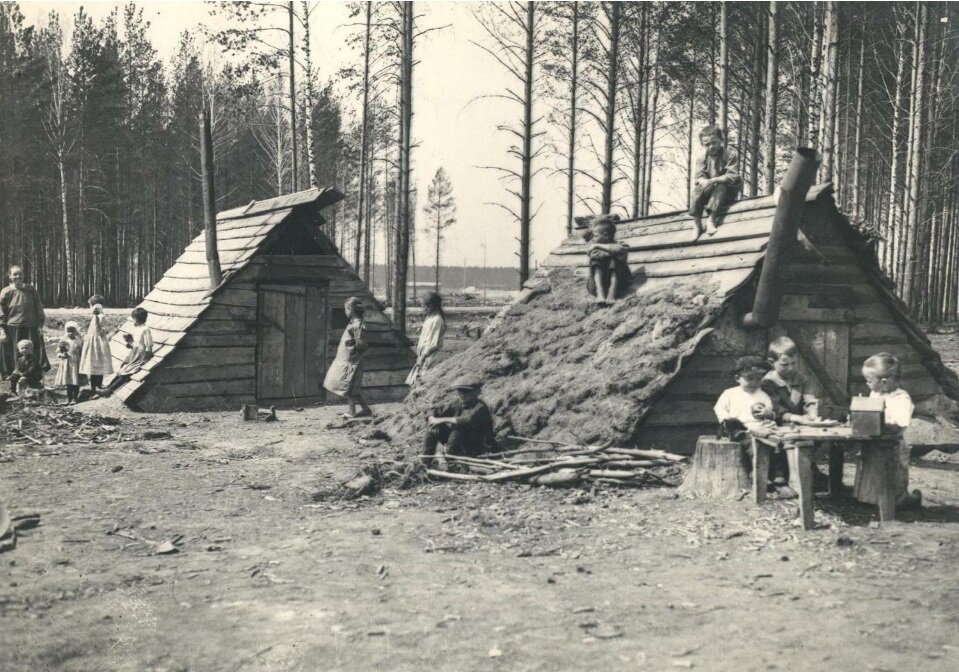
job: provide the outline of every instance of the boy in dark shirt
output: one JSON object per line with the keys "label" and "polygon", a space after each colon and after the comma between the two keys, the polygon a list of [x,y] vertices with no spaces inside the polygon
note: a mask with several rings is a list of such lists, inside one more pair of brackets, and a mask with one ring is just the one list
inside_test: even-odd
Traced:
{"label": "boy in dark shirt", "polygon": [[27,389],[43,390],[42,382],[44,371],[40,362],[34,355],[34,346],[32,340],[23,339],[17,342],[18,356],[16,363],[16,368],[10,379],[12,391],[19,396],[23,395]]}
{"label": "boy in dark shirt", "polygon": [[424,443],[424,461],[429,464],[436,452],[438,444],[444,444],[448,455],[475,456],[496,449],[496,445],[491,413],[487,406],[479,397],[482,383],[476,376],[466,375],[455,380],[452,386],[459,396],[459,400],[444,407],[435,409],[428,419],[429,428]]}

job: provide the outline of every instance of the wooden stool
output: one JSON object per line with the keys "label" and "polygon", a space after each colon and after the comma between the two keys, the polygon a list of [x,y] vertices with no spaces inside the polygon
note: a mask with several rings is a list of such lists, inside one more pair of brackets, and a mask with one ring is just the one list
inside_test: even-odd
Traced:
{"label": "wooden stool", "polygon": [[688,473],[679,489],[680,493],[716,498],[734,498],[749,490],[751,481],[748,471],[749,461],[745,444],[727,439],[721,439],[714,436],[700,436],[698,440]]}

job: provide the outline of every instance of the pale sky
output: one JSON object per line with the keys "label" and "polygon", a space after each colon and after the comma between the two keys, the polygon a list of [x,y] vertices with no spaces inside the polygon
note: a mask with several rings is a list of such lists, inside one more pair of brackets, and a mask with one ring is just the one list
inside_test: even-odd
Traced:
{"label": "pale sky", "polygon": [[[478,168],[484,165],[508,165],[518,170],[518,160],[507,157],[508,135],[496,132],[496,125],[520,119],[520,107],[498,100],[476,100],[483,96],[500,92],[507,82],[497,64],[470,41],[482,41],[485,37],[472,14],[474,3],[464,2],[418,2],[419,28],[450,26],[423,36],[415,45],[413,136],[419,144],[413,151],[414,175],[423,203],[428,183],[438,167],[443,166],[449,174],[456,198],[458,222],[445,233],[443,265],[482,265],[484,242],[488,266],[517,266],[518,227],[501,208],[489,204],[495,200],[514,207],[517,199],[506,192],[495,172]],[[565,177],[549,174],[560,159],[547,154],[540,162],[549,168],[533,182],[534,210],[540,208],[532,229],[533,260],[540,261],[563,240],[565,233]],[[345,2],[321,2],[314,12],[311,26],[315,65],[323,81],[333,77],[342,65],[360,57],[347,46],[349,16]],[[207,25],[217,29],[207,3],[151,0],[137,2],[150,22],[150,39],[166,63],[174,53],[181,31]],[[88,2],[21,2],[27,21],[38,22],[52,9],[60,13],[67,37],[71,31],[72,16],[81,5],[98,22],[120,3]],[[685,173],[669,167],[654,172],[653,200],[659,211],[684,207]],[[672,147],[677,141],[662,133],[657,138],[657,155],[685,161],[683,147]],[[418,244],[417,264],[432,264],[432,247],[424,241]],[[586,192],[595,188],[578,177],[578,191]],[[383,243],[376,241],[377,257],[382,260]],[[579,207],[576,214],[586,214],[586,208]],[[416,214],[421,227],[423,216],[421,211]]]}

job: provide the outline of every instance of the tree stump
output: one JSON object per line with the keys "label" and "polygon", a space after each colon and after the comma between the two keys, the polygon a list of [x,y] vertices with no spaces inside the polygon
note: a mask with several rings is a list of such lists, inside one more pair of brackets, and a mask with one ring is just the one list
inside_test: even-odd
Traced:
{"label": "tree stump", "polygon": [[745,444],[727,439],[720,439],[713,436],[699,436],[690,468],[679,491],[684,494],[692,494],[713,498],[734,498],[740,496],[742,491],[751,489],[751,479],[749,473],[750,462]]}

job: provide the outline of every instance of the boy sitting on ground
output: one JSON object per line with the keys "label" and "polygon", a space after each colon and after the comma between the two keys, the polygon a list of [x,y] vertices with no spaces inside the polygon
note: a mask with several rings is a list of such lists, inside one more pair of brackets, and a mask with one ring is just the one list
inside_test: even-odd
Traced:
{"label": "boy sitting on ground", "polygon": [[435,409],[427,419],[429,427],[424,444],[424,462],[429,465],[437,451],[439,444],[444,444],[446,454],[470,457],[497,450],[490,409],[479,397],[482,384],[478,376],[466,375],[455,380],[451,387],[457,392],[458,400],[444,407]]}
{"label": "boy sitting on ground", "polygon": [[43,379],[44,371],[40,361],[34,354],[34,343],[28,339],[23,339],[17,342],[18,354],[15,371],[10,377],[11,391],[18,396],[22,397],[29,396],[41,396],[43,389]]}
{"label": "boy sitting on ground", "polygon": [[743,440],[746,436],[746,430],[759,427],[765,422],[774,420],[773,401],[760,387],[764,375],[769,369],[767,362],[760,356],[744,356],[737,360],[734,375],[738,385],[722,392],[714,407],[714,412],[728,435],[735,440]]}

